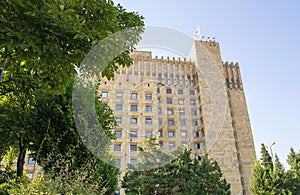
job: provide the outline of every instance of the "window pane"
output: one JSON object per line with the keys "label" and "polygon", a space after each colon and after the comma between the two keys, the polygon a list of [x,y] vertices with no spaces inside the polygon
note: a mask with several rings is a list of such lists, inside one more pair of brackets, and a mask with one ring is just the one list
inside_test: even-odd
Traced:
{"label": "window pane", "polygon": [[152,106],[146,106],[146,112],[152,112]]}
{"label": "window pane", "polygon": [[137,132],[135,131],[131,131],[130,134],[131,139],[132,138],[136,138],[137,136]]}
{"label": "window pane", "polygon": [[145,97],[146,100],[152,100],[152,94],[146,94]]}
{"label": "window pane", "polygon": [[131,105],[131,111],[137,111],[139,109],[137,107],[139,106],[136,105]]}
{"label": "window pane", "polygon": [[182,99],[181,98],[178,102],[179,105],[183,105],[184,104],[184,100]]}
{"label": "window pane", "polygon": [[118,130],[116,132],[115,130],[115,135],[117,138],[122,137],[122,132]]}
{"label": "window pane", "polygon": [[173,114],[173,110],[171,109],[167,109],[167,113],[168,115],[172,115]]}
{"label": "window pane", "polygon": [[138,98],[138,94],[136,93],[132,93],[131,95],[131,99],[137,99]]}
{"label": "window pane", "polygon": [[130,164],[135,166],[137,163],[137,159],[130,159]]}
{"label": "window pane", "polygon": [[130,121],[131,124],[137,124],[137,118],[131,118]]}
{"label": "window pane", "polygon": [[185,115],[185,110],[180,110],[179,112],[181,116]]}
{"label": "window pane", "polygon": [[193,116],[197,115],[197,110],[192,110],[191,112]]}
{"label": "window pane", "polygon": [[152,137],[152,131],[147,131],[146,134],[146,138]]}
{"label": "window pane", "polygon": [[183,90],[178,90],[178,94],[183,94]]}
{"label": "window pane", "polygon": [[186,121],[184,120],[180,120],[180,126],[185,126],[186,125]]}
{"label": "window pane", "polygon": [[102,93],[101,97],[104,98],[108,98],[108,92],[102,92]]}
{"label": "window pane", "polygon": [[196,105],[196,100],[190,100],[190,105]]}
{"label": "window pane", "polygon": [[166,89],[166,93],[168,94],[172,94],[172,89]]}
{"label": "window pane", "polygon": [[173,143],[169,143],[169,149],[173,149],[175,146],[175,144]]}
{"label": "window pane", "polygon": [[198,121],[192,121],[192,126],[198,126]]}
{"label": "window pane", "polygon": [[28,162],[26,163],[31,164],[35,164],[35,161],[33,157],[31,156],[28,157]]}
{"label": "window pane", "polygon": [[114,151],[121,151],[121,144],[114,144]]}
{"label": "window pane", "polygon": [[145,123],[149,125],[152,124],[152,119],[150,118],[146,118]]}
{"label": "window pane", "polygon": [[137,151],[137,145],[130,145],[130,151]]}
{"label": "window pane", "polygon": [[174,131],[168,131],[168,137],[174,137]]}
{"label": "window pane", "polygon": [[187,137],[187,132],[183,131],[181,133],[181,137]]}
{"label": "window pane", "polygon": [[167,99],[167,104],[172,104],[172,99]]}
{"label": "window pane", "polygon": [[168,120],[168,124],[169,126],[173,126],[174,124],[174,120]]}
{"label": "window pane", "polygon": [[122,118],[119,117],[117,118],[116,119],[117,124],[121,124],[122,122]]}
{"label": "window pane", "polygon": [[195,95],[195,90],[190,90],[190,95]]}
{"label": "window pane", "polygon": [[122,109],[122,105],[121,104],[117,104],[116,106],[116,110],[121,111]]}
{"label": "window pane", "polygon": [[123,93],[119,92],[116,93],[116,98],[120,99],[123,98]]}
{"label": "window pane", "polygon": [[199,132],[194,132],[193,135],[195,138],[199,137]]}

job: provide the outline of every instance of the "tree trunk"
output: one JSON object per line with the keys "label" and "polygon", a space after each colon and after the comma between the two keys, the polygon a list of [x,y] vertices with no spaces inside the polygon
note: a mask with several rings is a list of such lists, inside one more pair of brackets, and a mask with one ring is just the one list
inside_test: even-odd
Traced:
{"label": "tree trunk", "polygon": [[17,183],[20,183],[21,181],[21,180],[23,173],[25,161],[26,149],[23,145],[22,140],[22,138],[20,138],[19,148],[20,150],[17,161]]}

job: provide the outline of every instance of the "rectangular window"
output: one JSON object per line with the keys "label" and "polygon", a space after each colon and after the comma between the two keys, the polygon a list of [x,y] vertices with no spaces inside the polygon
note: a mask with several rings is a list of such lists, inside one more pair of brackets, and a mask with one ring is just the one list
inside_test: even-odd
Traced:
{"label": "rectangular window", "polygon": [[146,100],[152,100],[152,94],[146,94],[145,97]]}
{"label": "rectangular window", "polygon": [[137,164],[137,159],[130,159],[130,164],[134,166]]}
{"label": "rectangular window", "polygon": [[137,118],[131,118],[130,120],[130,124],[137,124]]}
{"label": "rectangular window", "polygon": [[194,132],[193,134],[194,138],[198,138],[199,136],[199,132]]}
{"label": "rectangular window", "polygon": [[172,89],[166,89],[166,93],[168,94],[172,94]]}
{"label": "rectangular window", "polygon": [[152,106],[146,106],[146,112],[152,112]]}
{"label": "rectangular window", "polygon": [[192,126],[198,126],[198,122],[199,121],[196,120],[192,121]]}
{"label": "rectangular window", "polygon": [[29,172],[28,175],[29,179],[32,180],[33,178],[33,173]]}
{"label": "rectangular window", "polygon": [[157,93],[160,93],[160,88],[157,88]]}
{"label": "rectangular window", "polygon": [[162,137],[162,130],[159,130],[158,133],[158,137]]}
{"label": "rectangular window", "polygon": [[169,118],[168,122],[168,126],[173,126],[174,124],[174,120],[170,120]]}
{"label": "rectangular window", "polygon": [[121,117],[117,117],[116,120],[117,124],[122,124],[122,118]]}
{"label": "rectangular window", "polygon": [[190,100],[190,105],[196,105],[196,100]]}
{"label": "rectangular window", "polygon": [[109,94],[108,92],[102,92],[102,93],[101,97],[104,98],[108,98]]}
{"label": "rectangular window", "polygon": [[185,131],[181,131],[181,137],[187,137],[187,132]]}
{"label": "rectangular window", "polygon": [[116,95],[117,100],[118,99],[122,99],[123,97],[123,93],[121,92],[117,92]]}
{"label": "rectangular window", "polygon": [[121,104],[117,104],[116,106],[116,110],[119,111],[123,110],[122,109],[122,105]]}
{"label": "rectangular window", "polygon": [[118,130],[115,131],[115,136],[118,138],[122,137],[122,131]]}
{"label": "rectangular window", "polygon": [[138,99],[138,94],[136,93],[131,93],[131,99]]}
{"label": "rectangular window", "polygon": [[175,148],[175,144],[173,143],[169,143],[169,147],[168,145],[169,149],[174,149]]}
{"label": "rectangular window", "polygon": [[121,144],[114,144],[114,151],[121,151]]}
{"label": "rectangular window", "polygon": [[184,120],[180,120],[180,126],[185,126],[186,125],[186,121]]}
{"label": "rectangular window", "polygon": [[146,131],[146,138],[148,138],[152,137],[152,131]]}
{"label": "rectangular window", "polygon": [[157,98],[158,105],[159,104],[161,103],[161,99],[159,98]]}
{"label": "rectangular window", "polygon": [[184,101],[185,100],[182,99],[178,100],[178,104],[181,105],[185,104],[184,103]]}
{"label": "rectangular window", "polygon": [[190,90],[190,95],[195,95],[195,90]]}
{"label": "rectangular window", "polygon": [[34,160],[33,156],[30,155],[28,158],[27,164],[35,164],[36,161]]}
{"label": "rectangular window", "polygon": [[167,99],[167,104],[172,104],[172,99]]}
{"label": "rectangular window", "polygon": [[179,110],[179,114],[182,116],[185,115],[185,110],[181,109],[183,110]]}
{"label": "rectangular window", "polygon": [[150,118],[146,118],[145,120],[145,124],[150,125],[152,124],[152,119]]}
{"label": "rectangular window", "polygon": [[130,138],[137,138],[137,132],[135,131],[131,131],[130,134]]}
{"label": "rectangular window", "polygon": [[194,143],[194,149],[200,149],[200,143]]}
{"label": "rectangular window", "polygon": [[162,120],[160,119],[158,119],[158,125],[162,125]]}
{"label": "rectangular window", "polygon": [[168,131],[168,137],[174,137],[174,131]]}
{"label": "rectangular window", "polygon": [[183,94],[183,90],[179,89],[178,92],[178,94]]}
{"label": "rectangular window", "polygon": [[131,105],[131,111],[137,111],[138,110],[138,106],[136,105]]}
{"label": "rectangular window", "polygon": [[116,159],[116,165],[119,166],[121,165],[121,159]]}
{"label": "rectangular window", "polygon": [[137,151],[137,145],[130,145],[130,151]]}
{"label": "rectangular window", "polygon": [[197,114],[197,110],[191,110],[191,114],[194,116],[198,115]]}
{"label": "rectangular window", "polygon": [[173,110],[171,109],[167,109],[167,114],[169,115],[173,115]]}
{"label": "rectangular window", "polygon": [[159,108],[157,111],[158,116],[159,115],[161,114],[161,110]]}

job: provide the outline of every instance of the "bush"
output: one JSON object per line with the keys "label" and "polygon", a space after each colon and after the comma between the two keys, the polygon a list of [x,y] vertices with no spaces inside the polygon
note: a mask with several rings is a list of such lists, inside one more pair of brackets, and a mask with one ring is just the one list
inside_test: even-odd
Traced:
{"label": "bush", "polygon": [[10,185],[6,183],[2,183],[1,185],[0,183],[0,195],[9,195],[8,190],[12,189],[11,185]]}

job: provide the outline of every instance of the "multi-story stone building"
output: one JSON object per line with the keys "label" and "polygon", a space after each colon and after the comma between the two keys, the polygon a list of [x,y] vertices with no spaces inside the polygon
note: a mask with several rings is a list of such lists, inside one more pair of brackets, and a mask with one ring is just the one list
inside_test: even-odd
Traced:
{"label": "multi-story stone building", "polygon": [[112,149],[123,174],[129,163],[134,164],[138,163],[137,147],[145,138],[153,136],[157,138],[159,145],[163,151],[169,151],[179,145],[189,145],[192,149],[195,159],[205,152],[219,163],[226,179],[231,185],[232,194],[250,194],[249,187],[251,176],[251,168],[256,158],[242,80],[238,64],[222,62],[218,43],[212,42],[196,41],[189,57],[192,59],[176,59],[152,57],[152,53],[147,51],[137,51],[132,54],[134,62],[129,68],[119,68],[113,80],[103,80],[99,90],[103,101],[107,103],[114,111],[118,126],[115,130],[116,139]]}

